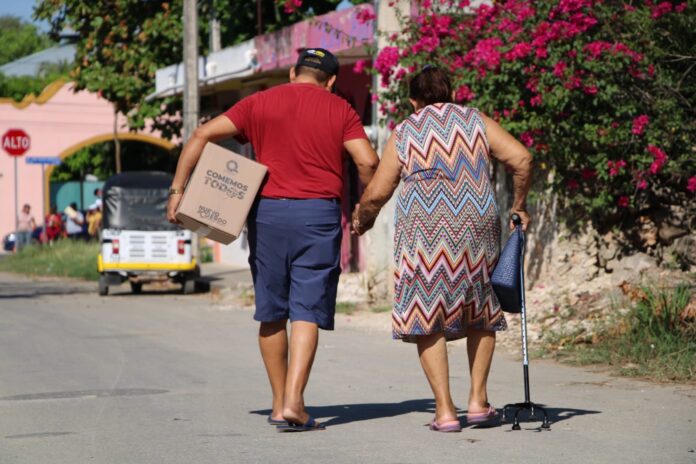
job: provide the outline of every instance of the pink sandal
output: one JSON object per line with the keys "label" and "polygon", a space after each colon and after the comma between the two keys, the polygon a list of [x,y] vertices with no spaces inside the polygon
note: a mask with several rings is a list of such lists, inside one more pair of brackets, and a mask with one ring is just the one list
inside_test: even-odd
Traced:
{"label": "pink sandal", "polygon": [[462,428],[461,424],[459,420],[452,420],[443,422],[439,424],[434,419],[430,424],[429,429],[433,431],[448,433],[455,432],[461,432]]}
{"label": "pink sandal", "polygon": [[498,416],[498,412],[496,410],[493,406],[489,405],[488,409],[486,411],[475,413],[466,413],[467,424],[479,424],[487,422],[494,418]]}

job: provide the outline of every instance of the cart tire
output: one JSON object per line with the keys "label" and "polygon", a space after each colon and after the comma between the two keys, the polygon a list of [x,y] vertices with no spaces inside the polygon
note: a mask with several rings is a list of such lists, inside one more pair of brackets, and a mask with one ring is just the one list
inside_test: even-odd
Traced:
{"label": "cart tire", "polygon": [[130,282],[131,290],[133,294],[140,294],[142,291],[142,286],[143,286],[142,282]]}
{"label": "cart tire", "polygon": [[104,274],[100,274],[98,283],[98,287],[99,295],[102,296],[107,296],[109,291],[109,287],[107,283],[107,279],[105,275]]}
{"label": "cart tire", "polygon": [[193,294],[195,291],[195,279],[188,277],[186,277],[182,282],[182,293],[185,294]]}

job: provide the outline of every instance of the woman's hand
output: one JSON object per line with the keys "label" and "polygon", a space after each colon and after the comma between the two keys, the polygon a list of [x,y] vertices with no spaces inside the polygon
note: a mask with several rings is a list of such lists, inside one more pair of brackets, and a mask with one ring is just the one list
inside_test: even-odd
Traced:
{"label": "woman's hand", "polygon": [[369,230],[374,226],[375,220],[370,221],[368,224],[363,224],[360,222],[359,215],[360,204],[356,204],[355,208],[352,215],[352,228],[351,233],[358,236],[362,235]]}
{"label": "woman's hand", "polygon": [[177,224],[182,224],[175,218],[176,211],[182,198],[182,194],[171,194],[168,201],[167,208],[167,219],[170,223]]}
{"label": "woman's hand", "polygon": [[531,222],[531,218],[527,211],[519,209],[514,209],[510,211],[510,217],[509,226],[510,230],[514,230],[515,226],[512,220],[512,215],[517,214],[520,218],[522,223],[521,226],[523,231],[526,231],[528,226]]}

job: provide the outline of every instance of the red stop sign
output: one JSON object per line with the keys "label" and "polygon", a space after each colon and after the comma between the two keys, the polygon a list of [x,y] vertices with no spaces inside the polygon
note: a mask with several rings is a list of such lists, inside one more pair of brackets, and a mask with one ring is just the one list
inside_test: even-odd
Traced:
{"label": "red stop sign", "polygon": [[22,156],[29,150],[31,143],[29,135],[23,129],[9,129],[2,137],[0,141],[4,150],[11,156]]}

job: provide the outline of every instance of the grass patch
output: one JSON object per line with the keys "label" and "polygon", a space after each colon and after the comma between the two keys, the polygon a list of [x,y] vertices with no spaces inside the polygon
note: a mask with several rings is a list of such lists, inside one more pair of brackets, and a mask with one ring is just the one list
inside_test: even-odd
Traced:
{"label": "grass patch", "polygon": [[336,313],[351,315],[357,310],[357,305],[356,303],[344,302],[340,302],[336,303]]}
{"label": "grass patch", "polygon": [[[582,365],[597,364],[609,365],[620,375],[643,377],[661,381],[696,381],[696,300],[693,290],[687,285],[680,285],[674,288],[652,288],[644,287],[635,291],[632,296],[634,300],[627,312],[617,315],[611,320],[598,325],[594,337],[589,343],[566,344],[559,359]],[[546,341],[549,346],[557,342],[558,335],[550,335]]]}
{"label": "grass patch", "polygon": [[80,278],[87,280],[98,280],[99,275],[97,269],[97,256],[99,252],[99,243],[78,242],[69,240],[61,240],[56,242],[51,246],[45,245],[41,246],[35,245],[26,247],[18,253],[4,257],[0,262],[0,271],[41,276],[50,276]]}
{"label": "grass patch", "polygon": [[392,310],[392,305],[390,304],[386,304],[382,305],[377,305],[372,307],[371,310],[374,313],[381,313],[388,312]]}

